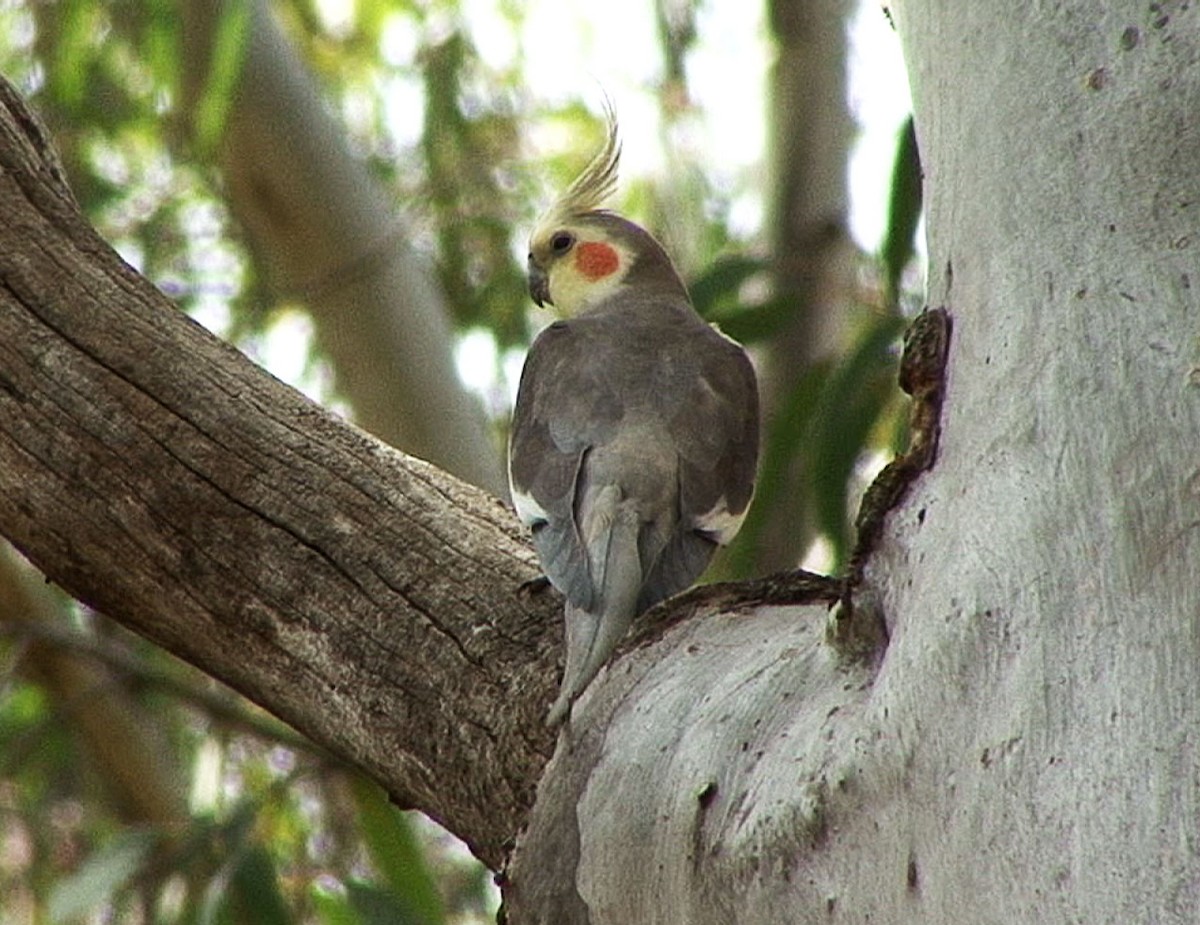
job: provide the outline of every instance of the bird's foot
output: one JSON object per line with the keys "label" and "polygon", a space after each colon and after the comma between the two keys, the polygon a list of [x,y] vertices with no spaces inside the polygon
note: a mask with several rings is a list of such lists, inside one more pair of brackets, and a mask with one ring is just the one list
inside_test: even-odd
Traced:
{"label": "bird's foot", "polygon": [[533,596],[541,593],[551,586],[550,580],[546,575],[541,575],[521,583],[517,589],[517,594],[523,596]]}

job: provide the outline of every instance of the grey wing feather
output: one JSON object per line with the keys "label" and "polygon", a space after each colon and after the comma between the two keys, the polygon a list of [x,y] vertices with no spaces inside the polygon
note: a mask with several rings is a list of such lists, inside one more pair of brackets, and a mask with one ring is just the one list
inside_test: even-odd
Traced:
{"label": "grey wing feather", "polygon": [[717,537],[704,529],[704,517],[723,505],[732,516],[744,512],[752,496],[758,445],[758,401],[754,372],[743,350],[704,324],[672,332],[652,358],[654,373],[639,397],[621,395],[611,378],[612,357],[607,344],[590,339],[605,336],[600,319],[582,324],[577,321],[552,325],[538,337],[528,355],[521,380],[510,448],[510,468],[514,492],[529,495],[546,516],[534,526],[534,542],[549,580],[578,608],[589,609],[597,605],[598,588],[577,518],[580,509],[581,477],[590,451],[612,440],[626,414],[625,401],[649,399],[676,455],[678,468],[678,517],[668,537],[644,532],[638,542],[644,578],[637,602],[638,612],[688,587],[703,572],[717,546]]}
{"label": "grey wing feather", "polygon": [[620,403],[603,382],[588,374],[588,347],[568,323],[558,322],[542,332],[531,347],[521,376],[510,444],[510,473],[514,495],[528,495],[545,514],[543,521],[533,524],[533,540],[548,578],[574,606],[586,610],[595,607],[597,590],[576,516],[580,477],[590,448],[607,437],[622,414]]}
{"label": "grey wing feather", "polygon": [[699,358],[699,372],[669,416],[669,433],[679,455],[679,523],[648,574],[639,602],[639,609],[646,608],[690,586],[706,568],[718,545],[716,537],[702,528],[702,517],[724,505],[731,515],[743,514],[752,498],[758,453],[759,408],[755,373],[742,348],[707,327],[690,348],[692,358]]}

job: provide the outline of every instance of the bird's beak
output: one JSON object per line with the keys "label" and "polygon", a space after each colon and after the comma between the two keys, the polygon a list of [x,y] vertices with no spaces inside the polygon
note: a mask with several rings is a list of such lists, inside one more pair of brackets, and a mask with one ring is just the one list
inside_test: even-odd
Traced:
{"label": "bird's beak", "polygon": [[529,291],[533,300],[538,307],[542,307],[546,304],[553,304],[550,296],[549,279],[547,274],[539,264],[534,259],[531,254],[528,260],[528,271]]}

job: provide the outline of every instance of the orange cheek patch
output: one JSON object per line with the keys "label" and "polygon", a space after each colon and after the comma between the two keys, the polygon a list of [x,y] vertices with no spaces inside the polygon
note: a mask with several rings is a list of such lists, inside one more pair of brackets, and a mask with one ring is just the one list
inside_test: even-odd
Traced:
{"label": "orange cheek patch", "polygon": [[614,248],[607,244],[598,242],[586,242],[580,244],[576,249],[574,258],[576,269],[584,276],[592,280],[600,279],[616,271],[619,265],[619,257]]}

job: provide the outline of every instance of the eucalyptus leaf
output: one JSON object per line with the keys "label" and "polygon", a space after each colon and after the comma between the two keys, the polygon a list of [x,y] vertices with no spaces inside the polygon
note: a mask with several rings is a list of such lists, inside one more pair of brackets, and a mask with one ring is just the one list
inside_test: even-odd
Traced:
{"label": "eucalyptus leaf", "polygon": [[265,847],[260,844],[254,844],[238,854],[222,901],[221,919],[233,922],[253,922],[257,925],[288,925],[292,920],[280,890],[278,872],[274,862]]}
{"label": "eucalyptus leaf", "polygon": [[352,787],[358,811],[361,831],[374,865],[403,906],[423,925],[441,925],[445,920],[445,912],[440,894],[427,866],[423,849],[414,832],[410,819],[391,804],[378,786],[362,778],[356,778]]}
{"label": "eucalyptus leaf", "polygon": [[218,23],[205,86],[197,105],[194,120],[195,138],[201,150],[209,152],[215,149],[223,131],[242,68],[250,27],[251,9],[249,0],[233,0],[225,4]]}
{"label": "eucalyptus leaf", "polygon": [[915,251],[915,236],[923,207],[923,177],[913,118],[910,114],[898,136],[889,194],[887,223],[880,253],[889,305],[895,305],[898,299],[901,277]]}
{"label": "eucalyptus leaf", "polygon": [[314,888],[310,894],[313,905],[316,910],[318,918],[323,925],[362,925],[363,921],[348,898],[319,888]]}
{"label": "eucalyptus leaf", "polygon": [[833,544],[837,563],[843,562],[849,546],[849,518],[847,512],[847,493],[853,469],[867,445],[867,438],[876,425],[883,409],[898,390],[896,375],[897,361],[894,347],[903,329],[904,320],[897,316],[885,316],[878,319],[825,381],[815,408],[805,449],[811,462],[809,484],[816,526]]}
{"label": "eucalyptus leaf", "polygon": [[394,893],[365,882],[352,881],[347,884],[350,903],[362,925],[432,925],[428,921]]}

